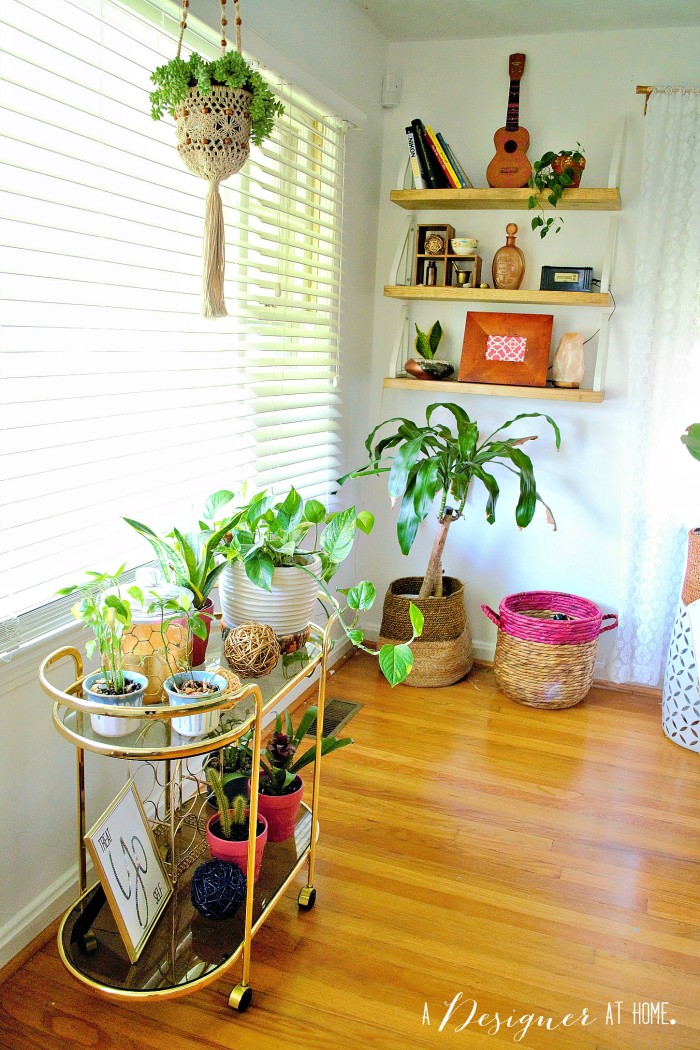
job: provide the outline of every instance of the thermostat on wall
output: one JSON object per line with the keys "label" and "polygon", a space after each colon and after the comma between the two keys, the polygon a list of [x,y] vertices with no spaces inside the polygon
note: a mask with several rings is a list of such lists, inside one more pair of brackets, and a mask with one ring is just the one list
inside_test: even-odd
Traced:
{"label": "thermostat on wall", "polygon": [[541,270],[541,279],[540,290],[567,291],[575,291],[590,292],[592,288],[592,267],[556,266],[543,266]]}

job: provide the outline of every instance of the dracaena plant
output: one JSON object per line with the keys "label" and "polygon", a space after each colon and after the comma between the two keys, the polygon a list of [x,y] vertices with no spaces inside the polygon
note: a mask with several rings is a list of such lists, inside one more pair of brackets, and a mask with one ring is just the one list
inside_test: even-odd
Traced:
{"label": "dracaena plant", "polygon": [[[260,790],[262,794],[278,796],[289,792],[300,770],[315,760],[316,754],[315,742],[302,754],[298,755],[298,750],[306,734],[318,713],[316,706],[311,706],[306,710],[295,730],[288,710],[284,714],[284,723],[281,715],[277,715],[274,731],[266,747],[261,753],[261,765],[263,773],[260,782]],[[321,755],[323,756],[353,743],[352,737],[338,738],[331,736],[322,738],[321,747]]]}
{"label": "dracaena plant", "polygon": [[351,643],[378,658],[382,672],[392,686],[401,683],[409,674],[414,661],[409,645],[421,634],[424,619],[418,608],[411,605],[412,639],[397,646],[385,644],[378,653],[364,645],[364,632],[357,626],[360,613],[371,608],[376,598],[375,586],[369,580],[332,593],[327,585],[352,550],[358,531],[369,534],[374,526],[374,516],[368,511],[356,511],[355,507],[329,513],[320,501],[313,499],[305,501],[293,486],[282,500],[266,490],[237,505],[222,524],[217,516],[237,498],[228,490],[220,490],[207,500],[204,527],[208,522],[222,537],[218,550],[231,562],[240,561],[248,578],[256,586],[271,591],[274,568],[295,566],[312,576],[307,556],[315,554],[320,558],[322,569],[318,582],[320,603],[329,617],[333,611]]}
{"label": "dracaena plant", "polygon": [[[398,417],[380,423],[367,437],[365,445],[370,458],[366,465],[339,480],[388,473],[389,496],[400,503],[397,531],[401,551],[406,555],[410,552],[420,524],[437,504],[437,531],[419,595],[419,600],[442,594],[442,556],[449,529],[464,513],[472,482],[480,483],[486,490],[486,519],[491,525],[495,520],[500,488],[491,468],[500,467],[516,475],[520,488],[515,510],[516,523],[522,529],[531,523],[538,501],[543,503],[550,523],[556,528],[553,516],[537,491],[532,461],[520,446],[535,439],[536,435],[514,438],[503,437],[501,433],[523,418],[544,418],[553,429],[556,447],[560,447],[560,432],[556,423],[548,416],[541,413],[523,413],[508,421],[480,442],[478,426],[459,405],[435,403],[426,409],[426,425],[421,427],[409,419]],[[450,413],[455,421],[450,426],[432,419],[439,409]],[[381,430],[386,436],[377,437]],[[385,432],[393,424],[393,431]]]}
{"label": "dracaena plant", "polygon": [[69,585],[57,591],[58,595],[65,596],[75,594],[80,597],[71,610],[72,615],[83,623],[84,628],[92,631],[93,637],[86,642],[86,654],[91,658],[98,649],[101,668],[108,690],[115,695],[123,694],[126,687],[122,660],[121,639],[123,632],[131,625],[132,619],[130,602],[121,592],[119,579],[125,568],[123,564],[114,574],[88,571],[88,580],[82,583]]}
{"label": "dracaena plant", "polygon": [[150,543],[157,557],[165,581],[187,589],[192,593],[195,610],[203,608],[226,563],[224,559],[217,556],[217,548],[228,529],[228,522],[223,522],[219,528],[213,529],[201,521],[198,529],[184,534],[176,528],[162,538],[148,526],[130,518],[124,518],[125,522]]}

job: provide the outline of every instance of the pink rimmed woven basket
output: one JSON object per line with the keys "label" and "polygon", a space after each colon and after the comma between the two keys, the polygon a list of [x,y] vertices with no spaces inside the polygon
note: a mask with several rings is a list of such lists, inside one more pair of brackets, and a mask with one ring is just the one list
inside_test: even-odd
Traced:
{"label": "pink rimmed woven basket", "polygon": [[[593,602],[575,595],[558,592],[520,592],[503,598],[497,615],[488,605],[482,605],[482,611],[499,627],[494,662],[494,669],[497,685],[514,701],[524,705],[545,709],[561,709],[573,706],[582,700],[590,689],[593,679],[599,635],[617,626],[618,619],[615,614],[603,614]],[[612,621],[603,627],[604,620]]]}

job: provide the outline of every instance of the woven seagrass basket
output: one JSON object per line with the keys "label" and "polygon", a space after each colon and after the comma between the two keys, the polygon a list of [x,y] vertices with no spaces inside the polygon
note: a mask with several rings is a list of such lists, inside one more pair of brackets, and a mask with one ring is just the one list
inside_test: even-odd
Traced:
{"label": "woven seagrass basket", "polygon": [[385,596],[379,644],[396,644],[407,641],[412,635],[409,607],[412,601],[424,615],[423,635],[411,645],[414,661],[412,671],[403,684],[417,687],[436,687],[450,685],[462,679],[471,669],[473,662],[472,640],[464,603],[464,586],[458,579],[449,576],[443,579],[443,597],[420,600],[416,597],[422,582],[422,577],[406,577],[392,581]]}
{"label": "woven seagrass basket", "polygon": [[[482,611],[499,627],[494,660],[494,671],[497,684],[510,699],[527,706],[551,710],[568,708],[580,702],[589,691],[593,681],[599,635],[617,626],[617,615],[603,614],[595,604],[578,596],[555,592],[522,592],[507,597],[501,602],[498,615],[488,605],[482,605]],[[603,620],[612,620],[607,626],[602,626]]]}

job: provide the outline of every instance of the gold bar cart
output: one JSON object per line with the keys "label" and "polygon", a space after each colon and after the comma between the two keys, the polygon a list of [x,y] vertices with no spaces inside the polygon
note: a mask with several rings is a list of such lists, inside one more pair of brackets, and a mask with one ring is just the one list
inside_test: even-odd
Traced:
{"label": "gold bar cart", "polygon": [[[317,897],[314,883],[320,780],[320,760],[328,658],[336,615],[332,615],[323,631],[313,624],[311,639],[298,656],[299,669],[290,674],[281,662],[268,678],[244,681],[240,687],[202,702],[172,707],[163,704],[119,709],[119,717],[134,719],[135,732],[116,741],[94,732],[89,715],[114,715],[114,708],[82,699],[83,665],[80,653],[73,647],[60,648],[43,660],[38,673],[43,690],[54,700],[53,724],[76,749],[79,898],[63,917],[58,934],[58,949],[65,966],[77,979],[108,998],[145,1000],[186,995],[216,981],[242,958],[241,977],[227,1000],[232,1008],[244,1013],[251,1001],[250,969],[253,938],[297,875],[307,866],[306,883],[297,896],[300,909],[311,910]],[[253,759],[250,798],[250,827],[256,828],[262,730],[266,714],[319,667],[314,773],[311,804],[303,803],[292,839],[267,845],[258,882],[247,881],[245,906],[228,920],[204,919],[191,904],[190,887],[197,860],[206,850],[204,831],[208,817],[202,757],[222,749],[252,730]],[[136,963],[131,962],[99,882],[87,888],[85,755],[87,751],[127,762],[127,780],[146,771],[153,787],[144,803],[159,847],[175,890]],[[175,733],[172,719],[216,709],[222,714],[216,734],[189,740]],[[49,669],[67,658],[75,664],[75,681],[63,692],[50,682]],[[248,841],[248,871],[254,868],[255,837]]]}

